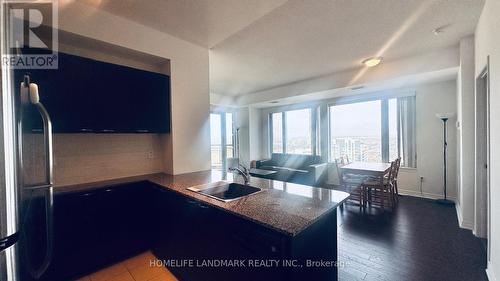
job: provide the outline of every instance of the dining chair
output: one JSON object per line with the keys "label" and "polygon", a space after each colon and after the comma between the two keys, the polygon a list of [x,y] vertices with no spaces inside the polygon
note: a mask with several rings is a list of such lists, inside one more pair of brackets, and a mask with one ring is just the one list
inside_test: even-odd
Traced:
{"label": "dining chair", "polygon": [[399,157],[395,160],[396,164],[396,169],[394,173],[393,180],[393,188],[395,201],[398,202],[399,198],[398,199],[399,194],[398,189],[398,177],[401,164],[401,157]]}
{"label": "dining chair", "polygon": [[364,199],[363,194],[364,196],[362,185],[364,179],[356,177],[353,177],[349,175],[343,174],[340,168],[345,165],[342,157],[334,161],[337,172],[338,177],[341,190],[350,194],[348,200],[358,204],[361,211],[364,206]]}
{"label": "dining chair", "polygon": [[[397,182],[400,167],[401,163],[401,157],[398,157],[394,162],[396,163],[394,172],[393,173],[392,187],[393,199],[394,203],[397,203],[399,199],[398,196],[399,196],[398,187],[398,180]],[[388,178],[389,176],[388,174],[383,177]]]}
{"label": "dining chair", "polygon": [[390,207],[394,207],[394,177],[396,170],[396,161],[392,161],[387,177],[375,178],[371,178],[363,182],[362,186],[363,192],[364,204],[368,203],[370,206],[377,205],[381,207],[384,211],[386,206]]}

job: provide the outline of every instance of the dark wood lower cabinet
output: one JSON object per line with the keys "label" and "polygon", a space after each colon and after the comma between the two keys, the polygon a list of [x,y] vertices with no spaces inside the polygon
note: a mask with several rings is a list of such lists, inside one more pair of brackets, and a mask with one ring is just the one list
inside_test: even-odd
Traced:
{"label": "dark wood lower cabinet", "polygon": [[[166,263],[170,271],[180,280],[219,280],[337,280],[337,268],[331,265],[337,261],[336,211],[334,210],[297,235],[292,237],[213,207],[163,188],[156,198],[162,219],[154,220],[160,224],[152,249],[155,255]],[[220,266],[216,263],[227,263]]]}
{"label": "dark wood lower cabinet", "polygon": [[55,242],[54,257],[51,267],[43,279],[49,281],[72,280],[100,269],[149,249],[160,259],[166,262],[169,269],[179,280],[218,280],[337,280],[337,268],[332,266],[318,267],[307,267],[308,261],[316,261],[335,262],[337,257],[336,216],[335,210],[323,216],[319,220],[297,235],[292,237],[248,220],[226,212],[149,182],[138,182],[129,184],[80,192],[59,194],[55,196]]}
{"label": "dark wood lower cabinet", "polygon": [[152,223],[151,218],[152,207],[150,203],[152,191],[151,185],[145,181],[131,184],[102,188],[80,192],[57,194],[54,199],[54,255],[52,264],[42,280],[53,281],[71,280],[145,251],[151,248]]}

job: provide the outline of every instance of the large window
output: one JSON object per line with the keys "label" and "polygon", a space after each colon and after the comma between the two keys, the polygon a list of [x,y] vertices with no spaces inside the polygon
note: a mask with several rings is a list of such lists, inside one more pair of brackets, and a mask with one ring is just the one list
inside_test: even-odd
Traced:
{"label": "large window", "polygon": [[233,114],[231,113],[225,113],[225,119],[226,125],[225,127],[226,131],[225,135],[226,139],[225,147],[226,145],[226,157],[229,158],[234,157],[234,150],[235,152],[233,140],[234,138],[233,134],[234,130],[233,125]]}
{"label": "large window", "polygon": [[309,107],[305,109],[293,110],[275,113],[270,114],[270,119],[271,149],[272,153],[306,154],[313,154],[315,149],[313,131],[312,111]]}
{"label": "large window", "polygon": [[373,101],[333,106],[330,107],[330,159],[347,158],[351,161],[370,162],[382,162],[381,115],[381,101]]}
{"label": "large window", "polygon": [[218,113],[211,113],[210,116],[211,144],[211,164],[212,168],[217,169],[225,169],[227,165],[226,163],[228,158],[234,157],[234,138],[233,134],[234,130],[233,121],[233,113],[216,112]]}
{"label": "large window", "polygon": [[329,156],[331,161],[341,158],[346,158],[350,161],[369,162],[385,162],[392,161],[401,156],[403,166],[410,167],[416,167],[415,128],[415,96],[393,98],[346,104],[335,105],[329,106],[330,142],[330,151]]}
{"label": "large window", "polygon": [[285,112],[286,122],[285,129],[286,135],[285,142],[286,152],[292,154],[312,154],[312,141],[311,118],[311,109],[303,109],[301,110],[297,110],[289,111]]}
{"label": "large window", "polygon": [[222,167],[222,143],[221,114],[210,114],[210,118],[211,140],[211,164],[212,168],[216,168],[221,169]]}
{"label": "large window", "polygon": [[282,114],[281,112],[279,113],[275,113],[271,115],[272,125],[272,141],[273,139],[272,146],[272,152],[275,153],[282,153],[284,152],[283,139],[283,121]]}

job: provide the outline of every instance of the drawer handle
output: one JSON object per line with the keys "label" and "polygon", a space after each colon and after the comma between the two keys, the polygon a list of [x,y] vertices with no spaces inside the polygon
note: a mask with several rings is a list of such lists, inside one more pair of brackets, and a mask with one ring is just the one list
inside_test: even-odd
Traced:
{"label": "drawer handle", "polygon": [[187,199],[187,201],[188,203],[193,205],[198,204],[198,202],[193,200]]}
{"label": "drawer handle", "polygon": [[141,133],[147,133],[150,131],[146,129],[139,129],[137,130],[136,131],[136,132]]}
{"label": "drawer handle", "polygon": [[90,129],[88,129],[84,128],[79,130],[82,132],[91,132],[94,130]]}
{"label": "drawer handle", "polygon": [[104,133],[109,132],[115,132],[115,130],[109,129],[102,129],[101,132],[106,132]]}

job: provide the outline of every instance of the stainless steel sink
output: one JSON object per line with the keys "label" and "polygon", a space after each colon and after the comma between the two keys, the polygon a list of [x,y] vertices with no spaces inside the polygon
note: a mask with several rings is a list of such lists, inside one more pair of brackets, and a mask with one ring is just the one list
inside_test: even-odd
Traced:
{"label": "stainless steel sink", "polygon": [[222,181],[217,182],[188,188],[190,190],[203,195],[222,201],[227,202],[240,199],[247,196],[263,191],[261,190],[263,189],[247,185],[237,183],[233,183]]}

